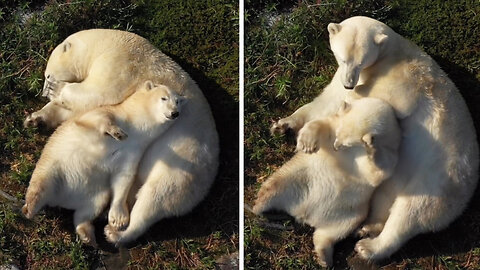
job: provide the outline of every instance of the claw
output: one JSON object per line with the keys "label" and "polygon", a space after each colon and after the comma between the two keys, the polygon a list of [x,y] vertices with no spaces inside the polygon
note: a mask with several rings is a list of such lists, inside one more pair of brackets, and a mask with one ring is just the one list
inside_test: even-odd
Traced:
{"label": "claw", "polygon": [[42,93],[42,97],[46,97],[48,96],[50,91],[50,87],[49,86],[51,82],[49,82],[46,78],[45,80]]}

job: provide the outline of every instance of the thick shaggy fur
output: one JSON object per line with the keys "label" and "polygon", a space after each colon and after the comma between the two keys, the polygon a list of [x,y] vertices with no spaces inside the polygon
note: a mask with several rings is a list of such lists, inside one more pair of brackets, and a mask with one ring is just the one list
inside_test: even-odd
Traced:
{"label": "thick shaggy fur", "polygon": [[[30,115],[25,121],[25,125],[35,125],[42,123],[54,127],[75,114],[98,106],[119,103],[135,91],[141,83],[149,79],[155,84],[164,84],[185,98],[188,104],[175,124],[166,132],[157,138],[145,153],[140,163],[136,179],[138,186],[143,185],[138,191],[137,198],[130,215],[130,223],[126,230],[118,233],[110,241],[125,243],[134,240],[155,222],[163,218],[186,214],[205,197],[217,173],[219,152],[218,137],[209,105],[197,85],[181,67],[143,38],[133,33],[114,30],[93,29],[78,32],[70,36],[55,49],[49,59],[45,73],[46,80],[44,90],[44,94],[49,96],[51,101],[41,110]],[[144,211],[147,207],[151,211]]]}
{"label": "thick shaggy fur", "polygon": [[97,108],[66,122],[53,133],[45,147],[34,171],[26,195],[26,202],[22,209],[27,218],[32,218],[44,205],[57,206],[75,210],[74,217],[74,224],[81,240],[89,244],[96,244],[94,230],[91,222],[108,204],[111,192],[113,193],[109,216],[109,223],[116,228],[122,228],[128,224],[127,196],[134,181],[139,162],[145,150],[150,143],[172,125],[179,112],[180,97],[165,86],[155,86],[150,82],[146,82],[147,89],[137,91],[121,104]]}
{"label": "thick shaggy fur", "polygon": [[[381,182],[392,174],[396,165],[400,140],[400,129],[393,110],[389,105],[379,99],[362,98],[347,106],[343,106],[338,115],[321,120],[311,121],[300,130],[297,146],[300,152],[273,174],[261,187],[253,210],[258,214],[271,209],[284,210],[300,221],[316,228],[313,239],[319,263],[324,266],[332,265],[333,256],[333,244],[351,233],[366,218],[370,198],[373,191]],[[301,151],[314,152],[310,154]]]}
{"label": "thick shaggy fur", "polygon": [[292,115],[279,121],[272,126],[272,132],[283,132],[289,128],[298,131],[308,122],[318,117],[331,115],[342,104],[342,100],[368,96],[379,98],[387,102],[394,108],[401,125],[403,137],[399,153],[399,163],[393,176],[382,184],[374,193],[368,218],[361,232],[366,236],[374,237],[364,239],[358,242],[355,249],[364,259],[381,259],[389,256],[396,251],[408,240],[418,234],[443,229],[462,213],[474,191],[478,180],[478,148],[475,131],[469,112],[460,94],[455,86],[435,62],[415,45],[405,39],[381,22],[365,17],[352,17],[339,24],[332,24],[328,26],[331,47],[336,57],[339,67],[332,81],[314,101],[300,108]]}

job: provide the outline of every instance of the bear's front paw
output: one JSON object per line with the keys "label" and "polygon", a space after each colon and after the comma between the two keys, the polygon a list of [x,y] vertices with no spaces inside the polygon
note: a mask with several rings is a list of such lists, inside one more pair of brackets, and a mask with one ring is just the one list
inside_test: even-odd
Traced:
{"label": "bear's front paw", "polygon": [[107,129],[105,133],[109,135],[116,140],[120,141],[126,139],[128,136],[122,129],[116,126],[111,126],[111,127]]}
{"label": "bear's front paw", "polygon": [[106,237],[107,241],[113,244],[117,244],[119,242],[120,238],[120,232],[118,231],[112,226],[108,224],[107,224],[104,229],[104,233]]}
{"label": "bear's front paw", "polygon": [[35,112],[27,116],[23,124],[25,128],[32,127],[36,127],[45,126],[46,124],[46,123],[43,117]]}
{"label": "bear's front paw", "polygon": [[330,267],[333,265],[333,251],[330,247],[330,249],[322,249],[316,250],[316,254],[317,254],[316,260],[318,264],[325,268]]}
{"label": "bear's front paw", "polygon": [[270,133],[273,135],[280,135],[284,134],[289,130],[295,130],[294,124],[293,121],[292,121],[287,118],[283,118],[273,123],[270,129]]}
{"label": "bear's front paw", "polygon": [[97,244],[94,231],[94,227],[90,224],[83,223],[85,224],[81,224],[76,227],[76,231],[80,239],[84,244],[89,245],[97,248]]}
{"label": "bear's front paw", "polygon": [[252,210],[256,215],[260,215],[263,213],[270,198],[273,193],[270,189],[262,187],[259,192],[256,199]]}
{"label": "bear's front paw", "polygon": [[66,83],[62,81],[58,81],[52,76],[54,75],[50,75],[45,81],[43,89],[42,96],[47,97],[51,100],[57,99],[59,96],[63,87],[67,84]]}
{"label": "bear's front paw", "polygon": [[300,130],[297,140],[297,144],[296,149],[298,151],[302,151],[306,153],[313,153],[318,151],[320,146],[320,143],[317,137],[317,136],[313,130],[306,128],[304,128]]}
{"label": "bear's front paw", "polygon": [[129,214],[128,209],[126,205],[112,205],[109,211],[108,216],[108,222],[114,229],[118,231],[123,230],[128,226],[129,220]]}
{"label": "bear's front paw", "polygon": [[357,242],[354,249],[362,259],[369,260],[376,260],[379,254],[378,253],[381,245],[379,243],[378,238],[367,238],[361,240]]}
{"label": "bear's front paw", "polygon": [[24,215],[27,219],[32,219],[33,216],[32,209],[31,210],[29,204],[25,204],[22,208],[21,210]]}
{"label": "bear's front paw", "polygon": [[357,237],[364,238],[372,238],[378,236],[383,228],[383,224],[381,223],[377,223],[375,224],[370,224],[364,225],[360,228],[356,230],[355,234]]}

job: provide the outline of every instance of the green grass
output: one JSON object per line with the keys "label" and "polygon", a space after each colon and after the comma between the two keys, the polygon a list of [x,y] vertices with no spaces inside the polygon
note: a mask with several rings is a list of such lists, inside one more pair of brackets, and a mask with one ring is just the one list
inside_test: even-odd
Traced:
{"label": "green grass", "polygon": [[[301,106],[311,101],[330,81],[337,67],[334,57],[329,49],[327,27],[329,22],[339,22],[349,17],[359,15],[372,17],[386,23],[400,34],[416,43],[435,59],[459,88],[468,105],[478,131],[480,92],[480,10],[479,1],[469,0],[456,1],[424,0],[413,1],[401,0],[348,1],[337,0],[325,1],[278,1],[264,0],[260,1],[246,0],[245,68],[245,202],[251,206],[261,183],[276,169],[294,155],[294,138],[290,136],[271,136],[268,131],[272,121],[289,115]],[[372,268],[381,267],[385,269],[480,269],[478,250],[480,246],[480,195],[478,189],[469,207],[462,216],[447,229],[438,233],[415,237],[391,258],[377,265],[367,264],[355,256],[353,249],[356,239],[349,238],[336,245],[334,258],[335,268]],[[292,229],[279,230],[265,227],[258,217],[247,214],[245,220],[245,269],[319,269],[314,258],[311,227],[295,224]]]}
{"label": "green grass", "polygon": [[76,238],[72,222],[72,212],[49,207],[33,221],[26,221],[16,208],[12,208],[7,201],[0,204],[0,265],[11,263],[23,269],[85,269],[97,267],[104,262],[119,263],[133,269],[213,269],[217,258],[238,251],[238,6],[238,2],[229,0],[189,1],[110,0],[92,1],[0,0],[0,135],[0,189],[19,199],[23,199],[33,168],[50,133],[40,130],[23,128],[22,124],[26,114],[37,110],[48,101],[40,96],[43,83],[43,73],[49,53],[67,36],[80,30],[92,28],[106,28],[132,31],[146,38],[181,65],[199,85],[211,105],[219,133],[221,146],[221,164],[216,181],[209,195],[192,213],[183,217],[164,220],[155,225],[133,246],[126,251],[129,256],[124,256],[102,240],[102,229],[106,221],[100,218],[96,223],[97,237],[100,242],[100,250],[82,245]]}

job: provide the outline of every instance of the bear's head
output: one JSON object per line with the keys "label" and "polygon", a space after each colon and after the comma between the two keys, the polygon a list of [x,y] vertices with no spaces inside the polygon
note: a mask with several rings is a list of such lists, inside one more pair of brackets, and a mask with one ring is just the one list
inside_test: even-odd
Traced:
{"label": "bear's head", "polygon": [[147,96],[150,103],[151,108],[152,112],[156,117],[159,122],[163,122],[167,121],[174,120],[179,116],[184,103],[185,103],[185,98],[179,95],[174,91],[168,87],[164,85],[159,85],[155,84],[151,81],[146,81],[140,91],[144,91]]}
{"label": "bear's head", "polygon": [[375,63],[380,53],[382,45],[387,41],[388,37],[385,31],[386,27],[383,23],[367,17],[352,17],[338,24],[334,23],[330,23],[327,28],[329,33],[330,43],[331,48],[339,65],[339,69],[341,73],[341,79],[342,83],[346,89],[353,89],[358,83],[361,71]]}
{"label": "bear's head", "polygon": [[388,103],[376,98],[360,98],[350,103],[344,102],[337,114],[335,121],[335,137],[334,148],[337,150],[344,147],[351,147],[360,145],[364,145],[368,151],[373,149],[375,145],[393,143],[392,149],[396,148],[400,142],[401,131],[393,109]]}
{"label": "bear's head", "polygon": [[77,42],[73,43],[71,40],[67,39],[56,47],[52,52],[48,61],[44,74],[47,81],[79,82],[81,80],[78,68],[82,66],[82,62],[85,61],[85,56],[83,51],[84,49],[81,43]]}

